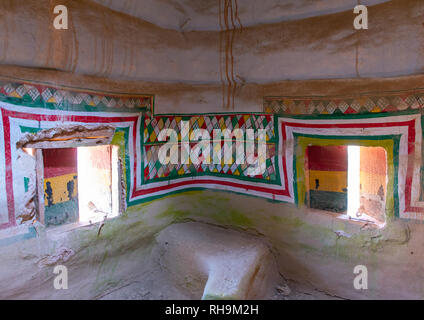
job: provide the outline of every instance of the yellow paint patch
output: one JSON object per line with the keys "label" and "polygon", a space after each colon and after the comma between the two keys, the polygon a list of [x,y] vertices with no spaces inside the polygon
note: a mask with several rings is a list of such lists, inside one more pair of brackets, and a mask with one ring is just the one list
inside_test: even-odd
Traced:
{"label": "yellow paint patch", "polygon": [[78,193],[77,179],[73,179],[76,175],[77,177],[77,173],[72,173],[66,175],[54,177],[46,178],[44,180],[45,202],[45,206],[49,205],[48,204],[46,191],[47,187],[47,183],[49,183],[52,190],[53,204],[61,203],[64,202],[69,201],[68,191],[67,186],[68,182],[74,180],[74,187],[72,197],[76,197]]}
{"label": "yellow paint patch", "polygon": [[[325,171],[309,170],[309,186],[311,190],[327,191],[338,192],[347,192],[345,191],[342,190],[347,188],[347,171]],[[319,186],[320,187],[316,188],[316,180],[319,180]]]}
{"label": "yellow paint patch", "polygon": [[15,91],[13,91],[9,96],[17,98],[23,98]]}

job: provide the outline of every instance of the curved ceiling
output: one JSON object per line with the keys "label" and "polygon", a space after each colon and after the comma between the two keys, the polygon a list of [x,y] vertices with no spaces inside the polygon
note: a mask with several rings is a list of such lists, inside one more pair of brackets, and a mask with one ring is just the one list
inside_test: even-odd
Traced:
{"label": "curved ceiling", "polygon": [[[91,0],[97,3],[116,11],[124,13],[149,22],[164,28],[186,31],[199,30],[219,30],[220,26],[219,17],[225,9],[234,11],[234,15],[239,17],[240,23],[244,26],[281,22],[282,21],[302,19],[311,17],[352,10],[358,4],[358,0],[241,0]],[[389,0],[361,0],[360,4],[373,5],[391,1]]]}
{"label": "curved ceiling", "polygon": [[[232,10],[236,9],[234,0],[125,0],[98,0],[70,1],[68,5],[71,16],[69,30],[54,30],[50,25],[51,16],[47,4],[49,0],[24,0],[17,5],[14,1],[0,1],[0,64],[60,70],[72,73],[127,80],[217,85],[228,83],[230,87],[252,83],[274,83],[285,80],[298,80],[373,77],[388,77],[421,74],[424,69],[424,29],[422,25],[424,18],[423,0],[393,0],[369,7],[370,17],[369,30],[355,30],[352,23],[354,15],[351,10],[301,19],[293,19],[302,15],[327,12],[332,8],[342,8],[353,0],[263,0],[260,5],[252,0],[237,0],[237,15],[227,6],[222,15],[212,15],[219,5],[232,3]],[[162,28],[139,18],[135,18],[103,6],[96,2],[111,6],[117,6],[135,15],[142,13],[148,18],[173,24],[189,15],[205,28],[209,25],[206,17],[213,16],[214,27],[223,22],[230,30],[232,21],[246,26],[247,22],[253,23],[255,18],[265,21],[268,14],[292,20],[257,25],[227,32],[211,31],[180,32],[169,28]]]}

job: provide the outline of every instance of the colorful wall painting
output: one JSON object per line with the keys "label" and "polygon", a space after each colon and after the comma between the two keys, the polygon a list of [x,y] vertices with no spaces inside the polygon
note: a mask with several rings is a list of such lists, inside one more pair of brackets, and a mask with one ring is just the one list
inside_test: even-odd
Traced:
{"label": "colorful wall painting", "polygon": [[[305,154],[299,143],[306,139],[325,141],[323,145],[345,145],[351,143],[367,146],[381,146],[393,156],[387,158],[390,183],[387,188],[387,201],[392,201],[393,205],[386,208],[394,217],[424,220],[424,203],[421,198],[422,136],[422,117],[419,110],[414,110],[416,103],[411,105],[411,110],[361,114],[303,115],[294,116],[262,113],[253,114],[171,115],[155,116],[153,110],[153,96],[148,109],[141,103],[139,109],[126,107],[104,109],[82,103],[77,109],[60,110],[60,105],[44,100],[35,106],[28,98],[13,98],[9,90],[8,100],[1,102],[0,152],[4,155],[4,161],[0,161],[0,187],[0,201],[3,209],[0,214],[0,229],[16,225],[15,213],[19,210],[19,197],[25,190],[25,180],[17,170],[16,143],[23,135],[22,127],[37,130],[70,124],[89,124],[108,123],[116,128],[116,135],[122,137],[120,143],[125,175],[127,206],[135,205],[171,194],[188,190],[213,189],[239,193],[303,206],[304,198],[300,189],[305,188],[303,175],[296,167],[297,163]],[[157,136],[161,129],[168,128],[178,129],[178,124],[181,120],[190,121],[190,131],[201,127],[209,132],[215,128],[266,129],[267,152],[266,169],[262,175],[252,177],[245,174],[246,167],[242,165],[178,165],[166,166],[157,161],[157,151],[162,142],[157,140]]]}

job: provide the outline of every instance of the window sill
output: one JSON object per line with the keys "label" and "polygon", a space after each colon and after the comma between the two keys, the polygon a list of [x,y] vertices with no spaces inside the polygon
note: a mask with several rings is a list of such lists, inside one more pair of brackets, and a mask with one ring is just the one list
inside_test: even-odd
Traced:
{"label": "window sill", "polygon": [[314,214],[318,214],[322,216],[329,216],[335,219],[344,221],[360,226],[361,228],[368,227],[372,228],[379,229],[383,228],[386,224],[378,221],[369,216],[363,214],[364,218],[354,218],[344,213],[339,213],[328,211],[311,208],[308,208],[308,213]]}

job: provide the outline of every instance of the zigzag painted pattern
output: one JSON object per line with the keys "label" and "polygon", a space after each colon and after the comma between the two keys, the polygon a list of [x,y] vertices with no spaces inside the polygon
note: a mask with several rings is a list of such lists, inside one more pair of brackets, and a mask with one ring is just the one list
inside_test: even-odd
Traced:
{"label": "zigzag painted pattern", "polygon": [[424,107],[424,92],[418,91],[411,91],[407,92],[391,93],[383,95],[365,95],[354,97],[299,97],[264,97],[263,108],[263,112],[274,114],[301,114],[305,115],[324,114],[358,114],[371,113],[390,112],[419,109]]}
{"label": "zigzag painted pattern", "polygon": [[13,83],[6,83],[0,83],[0,101],[27,106],[55,109],[64,110],[71,109],[76,107],[83,108],[87,111],[98,111],[99,108],[142,109],[151,114],[153,111],[154,95],[138,95],[107,93],[94,93],[83,91],[76,91],[76,89],[61,89],[48,86],[35,84]]}

